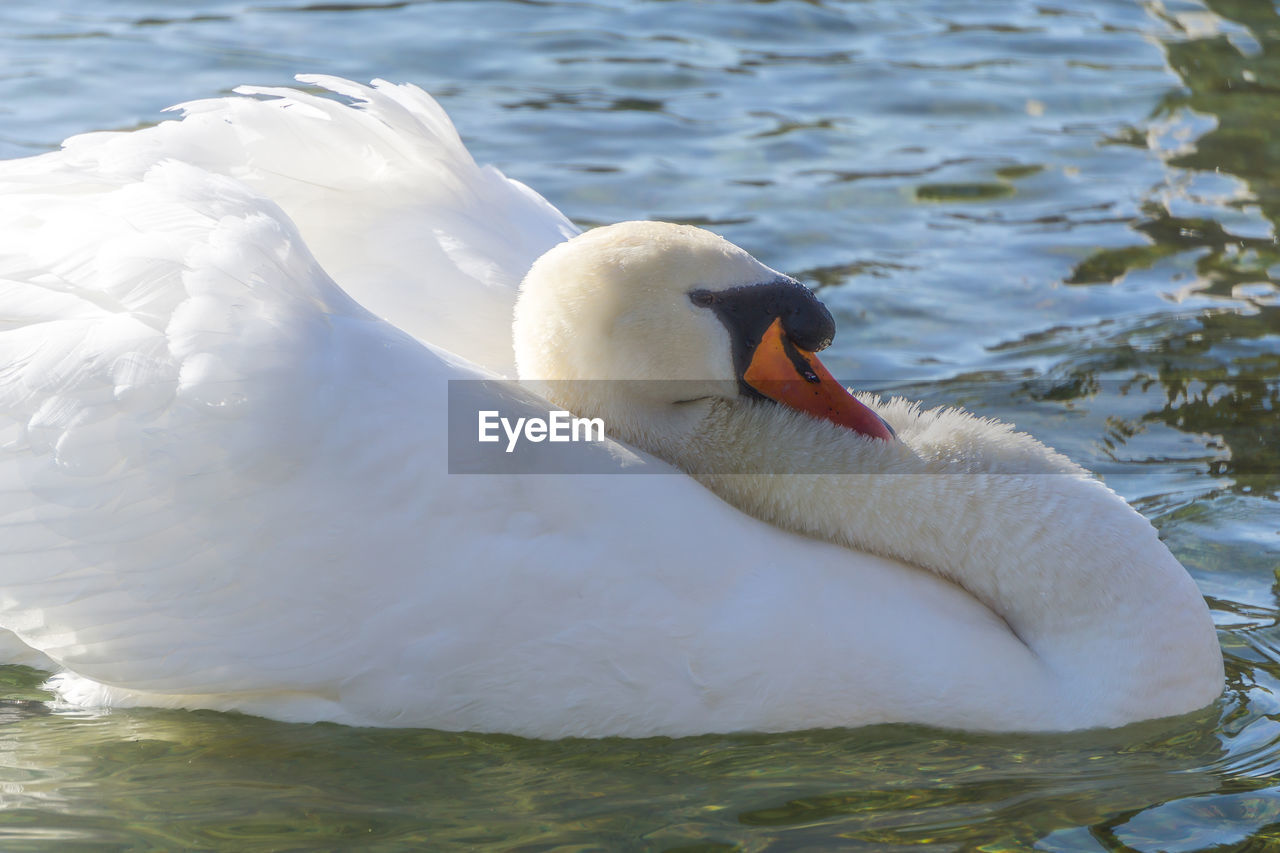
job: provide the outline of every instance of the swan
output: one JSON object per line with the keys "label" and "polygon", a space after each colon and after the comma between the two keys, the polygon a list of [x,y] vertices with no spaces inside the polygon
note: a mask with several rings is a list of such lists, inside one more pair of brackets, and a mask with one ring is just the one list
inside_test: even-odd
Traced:
{"label": "swan", "polygon": [[[845,391],[816,357],[836,332],[830,314],[806,288],[721,238],[694,227],[633,221],[581,232],[531,189],[473,161],[440,106],[417,87],[303,76],[312,90],[242,87],[237,96],[182,104],[183,119],[132,132],[74,136],[57,152],[0,164],[0,622],[0,653],[56,671],[48,683],[64,701],[91,707],[151,706],[231,710],[290,721],[504,732],[533,737],[685,735],[909,722],[978,730],[1071,730],[1192,712],[1223,689],[1222,658],[1203,597],[1145,520],[1085,470],[1005,423]],[[605,440],[535,449],[532,473],[470,473],[504,461],[502,447],[473,440],[478,411],[533,418],[559,407],[606,423]]]}

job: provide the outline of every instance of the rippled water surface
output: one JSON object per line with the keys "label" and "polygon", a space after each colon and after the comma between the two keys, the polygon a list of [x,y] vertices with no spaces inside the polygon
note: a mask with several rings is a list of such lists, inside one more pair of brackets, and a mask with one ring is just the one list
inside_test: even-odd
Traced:
{"label": "rippled water surface", "polygon": [[46,705],[35,671],[0,667],[0,849],[122,848],[273,850],[305,847],[744,850],[1280,850],[1280,636],[1275,585],[1280,558],[1280,440],[1276,414],[1280,367],[1280,249],[1273,236],[1280,209],[1280,15],[1264,0],[1019,2],[630,0],[337,3],[48,0],[0,5],[0,156],[37,154],[77,131],[132,128],[161,120],[160,108],[248,83],[281,84],[301,70],[417,83],[440,97],[475,154],[534,186],[580,224],[653,217],[707,225],[820,290],[842,328],[827,365],[849,381],[1008,418],[1093,468],[1151,519],[1211,600],[1227,659],[1230,685],[1217,705],[1191,716],[1112,731],[1036,737],[974,736],[899,725],[782,735],[540,743],[499,736],[288,725],[228,714],[142,711],[89,715]]}

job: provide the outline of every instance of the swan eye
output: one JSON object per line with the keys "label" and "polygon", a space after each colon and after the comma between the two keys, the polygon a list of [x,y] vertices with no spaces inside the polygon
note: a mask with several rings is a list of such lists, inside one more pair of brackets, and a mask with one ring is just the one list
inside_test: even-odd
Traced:
{"label": "swan eye", "polygon": [[711,291],[703,289],[693,291],[689,294],[690,298],[694,305],[701,307],[707,307],[713,304],[716,300],[715,296]]}

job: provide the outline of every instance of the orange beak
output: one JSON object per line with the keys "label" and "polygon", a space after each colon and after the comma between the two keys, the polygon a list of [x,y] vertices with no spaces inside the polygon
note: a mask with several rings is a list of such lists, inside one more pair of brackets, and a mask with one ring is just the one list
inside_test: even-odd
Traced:
{"label": "orange beak", "polygon": [[795,347],[785,335],[780,318],[774,320],[762,337],[743,376],[744,381],[761,394],[775,401],[866,435],[885,440],[893,440],[893,432],[873,411],[853,397],[840,383],[835,380],[813,353]]}

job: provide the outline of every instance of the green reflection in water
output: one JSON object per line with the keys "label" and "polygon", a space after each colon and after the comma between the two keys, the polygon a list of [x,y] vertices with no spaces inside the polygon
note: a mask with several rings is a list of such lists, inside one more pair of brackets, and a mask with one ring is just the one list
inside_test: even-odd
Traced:
{"label": "green reflection in water", "polygon": [[1014,190],[1011,185],[1002,183],[956,183],[954,184],[922,184],[916,188],[916,198],[927,201],[981,201],[993,199],[1013,194]]}
{"label": "green reflection in water", "polygon": [[[1169,38],[1163,45],[1169,64],[1187,87],[1165,96],[1156,119],[1183,116],[1187,111],[1215,117],[1216,125],[1165,158],[1172,169],[1217,176],[1234,175],[1248,191],[1228,199],[1199,197],[1192,191],[1190,201],[1200,215],[1180,215],[1173,209],[1187,200],[1166,192],[1142,205],[1142,216],[1131,224],[1148,241],[1142,244],[1098,250],[1076,265],[1066,280],[1070,285],[1110,282],[1170,260],[1174,269],[1190,264],[1194,282],[1178,295],[1197,307],[1157,329],[1147,328],[1091,352],[1088,366],[1070,366],[1077,397],[1087,396],[1102,376],[1123,379],[1119,393],[1146,392],[1154,385],[1163,389],[1165,399],[1131,422],[1116,422],[1109,434],[1110,448],[1124,444],[1147,424],[1158,422],[1187,433],[1205,436],[1214,453],[1207,473],[1231,478],[1233,489],[1259,497],[1280,493],[1280,441],[1277,417],[1280,388],[1280,279],[1280,245],[1273,236],[1280,206],[1280,18],[1271,4],[1232,0],[1210,0],[1205,5],[1224,22],[1233,22],[1253,36],[1252,51],[1226,33]],[[1215,207],[1226,212],[1255,209],[1269,220],[1271,233],[1264,237],[1238,233],[1212,215]],[[1166,21],[1182,36],[1187,29],[1176,15],[1165,14]],[[1133,133],[1127,142],[1146,146],[1146,135]]]}

